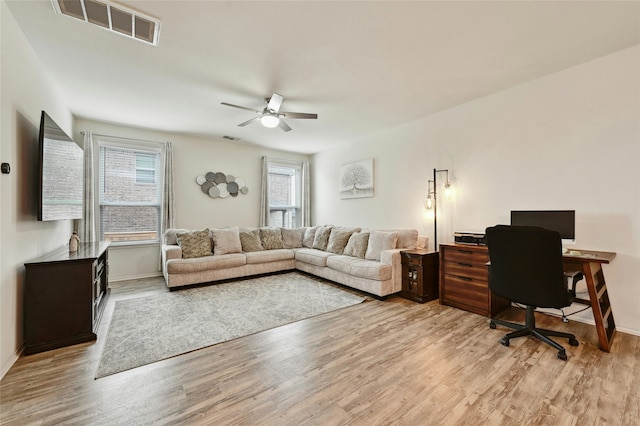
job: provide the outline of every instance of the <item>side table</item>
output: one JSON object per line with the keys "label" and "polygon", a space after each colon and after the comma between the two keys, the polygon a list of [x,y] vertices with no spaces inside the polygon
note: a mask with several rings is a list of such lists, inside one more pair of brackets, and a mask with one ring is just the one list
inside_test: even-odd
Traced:
{"label": "side table", "polygon": [[439,253],[436,251],[430,251],[422,249],[416,249],[401,251],[402,275],[402,288],[400,296],[421,303],[439,298]]}

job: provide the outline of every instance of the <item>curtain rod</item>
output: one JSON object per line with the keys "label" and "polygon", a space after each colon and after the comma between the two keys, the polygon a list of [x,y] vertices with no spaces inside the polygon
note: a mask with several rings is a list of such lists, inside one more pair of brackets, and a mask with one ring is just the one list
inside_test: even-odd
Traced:
{"label": "curtain rod", "polygon": [[[129,137],[123,137],[108,135],[96,133],[91,132],[93,136],[104,137],[109,138],[126,140],[137,141],[160,144],[165,143],[169,142],[168,141],[164,141],[164,142],[149,140],[133,138]],[[86,132],[87,131],[81,131],[80,133],[84,136]]]}

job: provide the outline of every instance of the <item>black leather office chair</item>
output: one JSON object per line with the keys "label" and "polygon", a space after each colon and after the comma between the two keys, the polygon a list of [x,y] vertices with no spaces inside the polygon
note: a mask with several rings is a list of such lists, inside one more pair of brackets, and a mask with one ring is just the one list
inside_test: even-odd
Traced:
{"label": "black leather office chair", "polygon": [[536,307],[547,308],[562,308],[570,306],[574,297],[569,290],[563,269],[562,247],[560,233],[539,227],[498,225],[486,229],[486,238],[490,257],[489,276],[489,288],[496,294],[517,303],[526,305],[526,317],[524,325],[491,318],[490,327],[494,330],[498,324],[517,330],[505,335],[499,342],[508,347],[510,339],[530,335],[558,349],[557,357],[565,361],[567,357],[564,347],[552,340],[548,336],[568,338],[570,346],[577,346],[578,342],[573,334],[536,328],[534,313]]}

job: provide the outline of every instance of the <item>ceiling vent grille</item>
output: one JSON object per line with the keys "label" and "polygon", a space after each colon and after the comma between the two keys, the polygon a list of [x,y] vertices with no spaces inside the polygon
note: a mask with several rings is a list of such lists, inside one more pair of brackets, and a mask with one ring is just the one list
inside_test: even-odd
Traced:
{"label": "ceiling vent grille", "polygon": [[158,42],[159,28],[160,24],[159,20],[146,16],[120,5],[117,5],[107,0],[102,1],[94,0],[52,0],[53,5],[56,12],[94,24],[117,33],[155,46]]}

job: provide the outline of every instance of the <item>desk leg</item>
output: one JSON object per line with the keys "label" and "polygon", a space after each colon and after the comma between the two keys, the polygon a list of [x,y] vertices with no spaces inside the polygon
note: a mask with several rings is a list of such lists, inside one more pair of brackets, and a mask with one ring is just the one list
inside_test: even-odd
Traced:
{"label": "desk leg", "polygon": [[586,262],[582,264],[583,273],[585,277],[591,305],[599,339],[599,345],[600,349],[606,352],[610,352],[611,341],[615,332],[615,323],[609,299],[605,280],[601,264],[592,262],[591,264]]}

